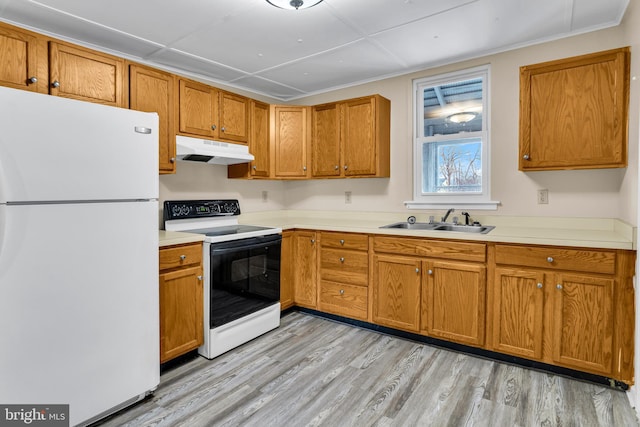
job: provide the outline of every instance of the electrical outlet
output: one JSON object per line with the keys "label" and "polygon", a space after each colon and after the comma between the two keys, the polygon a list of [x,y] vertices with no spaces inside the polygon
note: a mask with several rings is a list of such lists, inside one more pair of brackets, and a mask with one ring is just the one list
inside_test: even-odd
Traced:
{"label": "electrical outlet", "polygon": [[549,203],[548,194],[548,189],[539,189],[537,193],[537,203],[540,204],[547,204]]}
{"label": "electrical outlet", "polygon": [[268,200],[268,190],[267,192],[266,190],[261,192],[261,198],[263,203],[266,203]]}
{"label": "electrical outlet", "polygon": [[352,202],[352,192],[350,191],[345,191],[345,204],[351,204]]}

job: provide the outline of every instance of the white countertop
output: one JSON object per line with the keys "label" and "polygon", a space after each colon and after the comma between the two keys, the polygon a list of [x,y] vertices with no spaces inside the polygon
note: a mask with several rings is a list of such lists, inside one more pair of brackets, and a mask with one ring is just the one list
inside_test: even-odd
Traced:
{"label": "white countertop", "polygon": [[[287,210],[246,213],[240,215],[239,222],[245,224],[280,227],[284,230],[289,229],[308,229],[326,231],[369,233],[404,236],[413,236],[475,241],[515,243],[611,249],[620,249],[635,250],[637,247],[635,239],[636,231],[634,227],[620,220],[607,218],[555,218],[533,217],[472,216],[473,220],[478,220],[484,225],[492,225],[496,227],[487,234],[421,230],[391,229],[380,229],[383,225],[406,221],[408,214],[393,213],[327,211],[300,211]],[[419,222],[428,222],[428,216],[413,213]]]}
{"label": "white countertop", "polygon": [[180,232],[171,231],[159,230],[159,247],[171,246],[172,245],[185,244],[198,242],[202,242],[205,236],[203,234],[199,234]]}

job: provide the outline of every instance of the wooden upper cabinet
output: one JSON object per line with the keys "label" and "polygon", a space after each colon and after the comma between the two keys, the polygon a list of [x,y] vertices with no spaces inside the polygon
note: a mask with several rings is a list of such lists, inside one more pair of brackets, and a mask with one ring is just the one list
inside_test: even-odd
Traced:
{"label": "wooden upper cabinet", "polygon": [[174,110],[175,100],[174,75],[140,65],[130,64],[129,69],[129,79],[130,83],[129,104],[130,108],[135,110],[158,113],[159,119],[159,173],[175,173],[175,114]]}
{"label": "wooden upper cabinet", "polygon": [[278,178],[305,178],[308,176],[307,165],[308,117],[309,111],[309,107],[277,105],[271,105],[271,141],[272,139],[271,149],[273,153],[272,157],[274,162],[274,176]]}
{"label": "wooden upper cabinet", "polygon": [[125,65],[123,59],[65,43],[50,41],[49,46],[49,63],[50,67],[49,74],[50,94],[63,97],[120,107],[127,107],[127,100],[125,90]]}
{"label": "wooden upper cabinet", "polygon": [[25,30],[24,31],[6,24],[0,23],[0,85],[18,89],[48,93],[47,82],[48,72],[46,68],[38,69],[39,47],[39,43],[44,44],[44,51],[42,63],[46,64],[46,42],[42,40],[36,35]]}
{"label": "wooden upper cabinet", "polygon": [[204,84],[191,81],[184,79],[179,79],[179,132],[182,133],[212,138],[218,137],[218,128],[216,123],[218,115],[218,91],[214,88]]}
{"label": "wooden upper cabinet", "polygon": [[629,82],[630,66],[630,49],[626,47],[618,49],[522,67],[520,71],[520,153],[519,168],[524,171],[569,169],[612,168],[627,167]]}
{"label": "wooden upper cabinet", "polygon": [[390,177],[390,101],[379,94],[330,104],[321,105],[313,107],[312,140],[312,176],[317,177]]}
{"label": "wooden upper cabinet", "polygon": [[390,101],[378,95],[356,99],[345,102],[343,108],[343,122],[341,128],[342,136],[343,170],[345,176],[371,176],[386,177],[390,176]]}
{"label": "wooden upper cabinet", "polygon": [[249,113],[249,152],[254,155],[255,159],[249,163],[241,163],[228,166],[228,178],[269,178],[271,172],[270,163],[270,107],[268,104],[253,100],[251,99]]}
{"label": "wooden upper cabinet", "polygon": [[341,175],[340,140],[340,105],[335,103],[314,106],[312,110],[312,128],[311,147],[312,169],[312,176],[317,177],[338,177]]}
{"label": "wooden upper cabinet", "polygon": [[178,104],[179,116],[179,132],[181,133],[232,142],[247,143],[249,134],[249,99],[244,97],[220,90],[204,84],[184,79],[179,79],[179,100]]}

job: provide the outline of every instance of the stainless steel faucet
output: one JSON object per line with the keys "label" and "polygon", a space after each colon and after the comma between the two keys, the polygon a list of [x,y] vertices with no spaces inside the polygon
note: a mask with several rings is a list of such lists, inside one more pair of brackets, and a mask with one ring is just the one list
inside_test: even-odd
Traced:
{"label": "stainless steel faucet", "polygon": [[454,212],[454,208],[450,208],[443,217],[442,216],[441,222],[446,222],[447,219],[452,212]]}

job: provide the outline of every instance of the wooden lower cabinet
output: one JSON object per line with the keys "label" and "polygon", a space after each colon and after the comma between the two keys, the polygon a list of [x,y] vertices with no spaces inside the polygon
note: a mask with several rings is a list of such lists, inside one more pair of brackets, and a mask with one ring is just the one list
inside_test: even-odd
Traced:
{"label": "wooden lower cabinet", "polygon": [[293,251],[293,241],[294,231],[283,231],[282,235],[281,252],[280,292],[280,298],[281,310],[288,309],[294,305],[294,271],[295,259]]}
{"label": "wooden lower cabinet", "polygon": [[294,300],[296,305],[313,309],[317,308],[318,291],[317,282],[317,257],[316,232],[310,231],[295,231],[293,237],[293,254]]}
{"label": "wooden lower cabinet", "polygon": [[203,300],[202,243],[172,246],[160,249],[160,269],[159,284],[160,306],[160,362],[163,363],[197,348],[203,344]]}
{"label": "wooden lower cabinet", "polygon": [[450,261],[424,261],[422,269],[423,273],[421,331],[426,335],[475,346],[483,346],[485,334],[486,269],[485,265]]}
{"label": "wooden lower cabinet", "polygon": [[422,281],[421,276],[422,263],[419,259],[393,255],[377,255],[373,255],[373,276],[372,293],[373,297],[372,318],[374,323],[390,327],[414,332],[418,332],[420,328],[420,313]]}
{"label": "wooden lower cabinet", "polygon": [[490,293],[491,341],[488,347],[492,350],[581,371],[609,377],[633,384],[633,319],[634,305],[633,276],[635,255],[632,251],[602,250],[496,244],[496,266]]}

